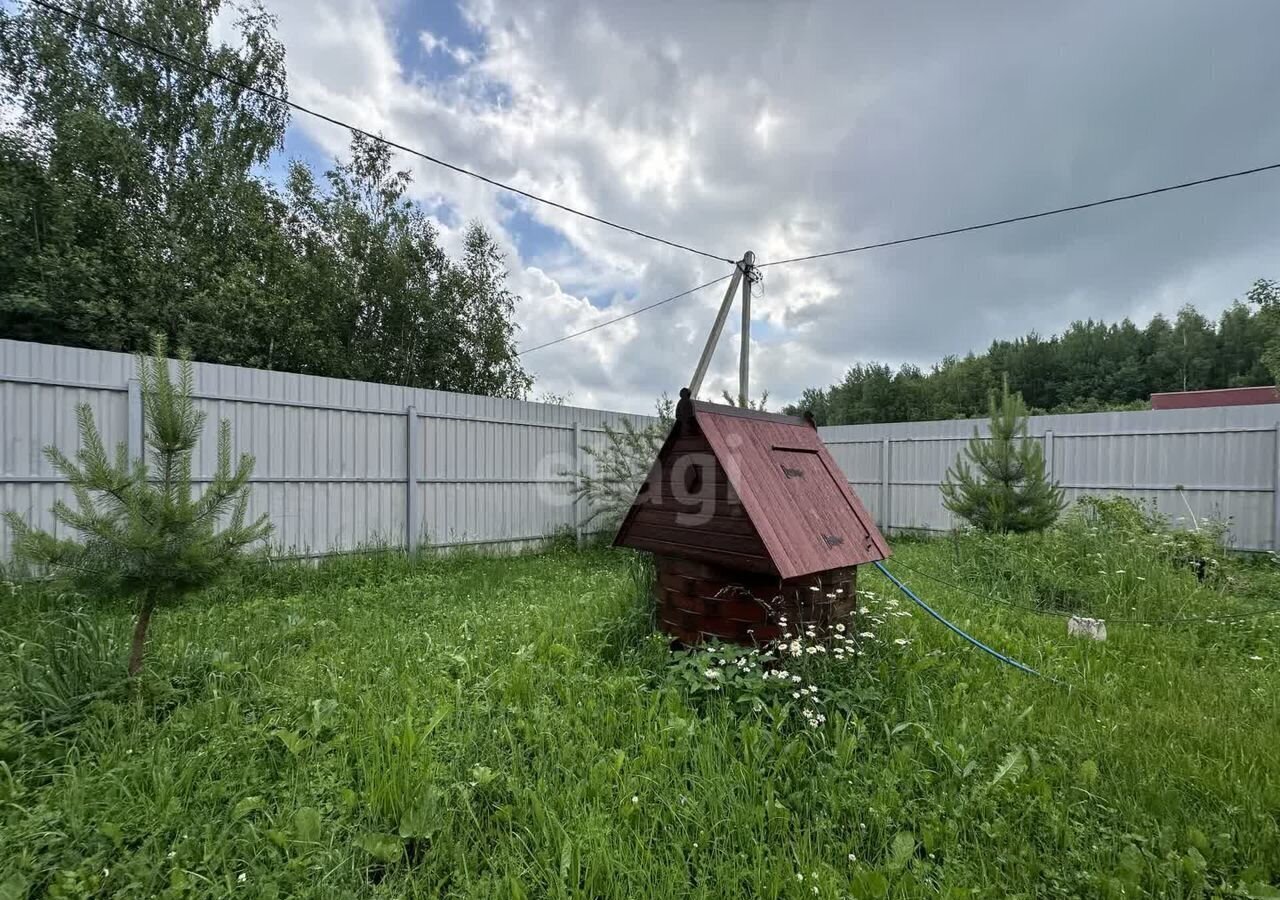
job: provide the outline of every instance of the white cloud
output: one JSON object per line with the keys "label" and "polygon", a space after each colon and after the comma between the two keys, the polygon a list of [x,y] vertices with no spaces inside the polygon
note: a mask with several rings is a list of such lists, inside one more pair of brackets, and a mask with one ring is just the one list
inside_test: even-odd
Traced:
{"label": "white cloud", "polygon": [[[995,1],[922,11],[913,4],[752,4],[750,14],[724,5],[471,0],[463,8],[474,42],[410,28],[423,52],[448,55],[458,70],[434,82],[396,60],[406,9],[365,0],[277,1],[294,97],[449,160],[590,212],[728,256],[753,248],[761,261],[929,231],[1280,159],[1280,125],[1258,114],[1254,100],[1280,81],[1280,60],[1267,37],[1280,27],[1280,9],[1264,0],[1240,3],[1230,16],[1188,0],[1172,8],[1160,0],[1118,6],[1099,0],[1048,9]],[[859,358],[926,363],[1032,329],[1052,333],[1079,316],[1142,316],[1192,300],[1213,311],[1273,268],[1280,245],[1280,177],[1259,178],[1016,227],[768,271],[754,310],[760,323],[752,371],[778,402],[794,398],[804,386],[828,383]],[[509,252],[526,347],[602,321],[729,271],[727,267],[522,201],[521,209],[566,242],[519,258],[510,211],[493,188],[406,157],[423,198],[441,198],[494,230]],[[679,389],[693,367],[722,292],[715,288],[524,358],[542,390],[574,394],[575,402],[646,411],[657,393]],[[707,393],[735,384],[736,315],[716,358]],[[348,137],[339,128],[296,118],[328,152],[342,152]],[[613,300],[600,310],[579,293]]]}
{"label": "white cloud", "polygon": [[427,30],[419,32],[419,42],[427,54],[431,55],[439,53],[450,57],[457,65],[464,66],[470,64],[474,59],[474,54],[468,48],[451,45],[447,39],[439,37]]}

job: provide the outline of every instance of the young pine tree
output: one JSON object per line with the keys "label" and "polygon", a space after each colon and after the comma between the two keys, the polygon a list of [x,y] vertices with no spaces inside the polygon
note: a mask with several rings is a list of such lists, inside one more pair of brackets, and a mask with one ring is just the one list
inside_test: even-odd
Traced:
{"label": "young pine tree", "polygon": [[1006,375],[998,402],[994,391],[988,396],[991,438],[983,439],[977,431],[941,486],[945,507],[977,528],[991,532],[1024,532],[1041,530],[1054,523],[1065,504],[1062,489],[1046,477],[1042,446],[1028,437],[1027,409],[1019,393],[1010,393]]}
{"label": "young pine tree", "polygon": [[265,515],[245,524],[249,479],[255,461],[246,453],[232,467],[230,422],[222,420],[219,433],[217,463],[213,478],[199,497],[193,496],[191,462],[206,416],[193,406],[191,366],[187,354],[181,354],[177,384],[171,379],[163,338],[156,337],[152,357],[138,356],[149,460],[130,460],[124,443],[117,446],[113,459],[105,448],[88,404],[77,407],[81,446],[74,461],[54,446],[44,450],[52,466],[68,480],[77,508],[58,500],[51,510],[56,521],[79,537],[61,538],[31,527],[13,511],[4,515],[15,534],[15,555],[77,585],[83,591],[102,596],[128,596],[137,602],[137,614],[128,664],[130,677],[141,671],[147,631],[157,605],[174,602],[216,580],[238,562],[247,546],[264,538],[272,531]]}

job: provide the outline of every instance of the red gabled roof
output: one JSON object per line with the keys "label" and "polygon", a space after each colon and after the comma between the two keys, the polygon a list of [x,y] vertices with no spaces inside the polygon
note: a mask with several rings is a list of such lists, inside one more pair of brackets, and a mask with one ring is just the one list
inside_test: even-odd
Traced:
{"label": "red gabled roof", "polygon": [[[812,425],[803,419],[702,402],[682,400],[674,427],[649,478],[660,478],[667,457],[679,452],[677,440],[686,421],[692,421],[704,437],[763,544],[773,568],[785,580],[832,569],[854,566],[889,557],[890,549]],[[621,527],[615,544],[631,545],[631,528],[646,495],[643,490]],[[713,533],[720,519],[713,519],[702,527]]]}
{"label": "red gabled roof", "polygon": [[[815,428],[802,419],[695,401],[695,418],[712,447],[783,578],[790,578],[830,569],[858,565],[889,557],[890,549],[825,446]],[[804,474],[789,476],[787,470]]]}

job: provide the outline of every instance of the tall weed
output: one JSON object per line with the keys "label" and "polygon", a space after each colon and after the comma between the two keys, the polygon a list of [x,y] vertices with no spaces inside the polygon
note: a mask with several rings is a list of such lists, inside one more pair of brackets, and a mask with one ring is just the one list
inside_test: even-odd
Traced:
{"label": "tall weed", "polygon": [[1056,613],[1152,622],[1238,613],[1241,608],[1236,598],[1242,572],[1227,572],[1223,522],[1204,522],[1198,531],[1175,529],[1165,517],[1126,498],[1085,498],[1078,502],[1059,524],[1038,535],[1019,536],[961,533],[950,539],[955,572],[970,586],[991,592],[998,598]]}
{"label": "tall weed", "polygon": [[[122,691],[121,667],[122,646],[112,627],[100,617],[81,606],[62,607],[50,606],[27,618],[21,634],[0,629],[0,692],[18,719],[41,732],[57,732],[75,725],[93,701],[117,695]],[[61,594],[59,601],[74,602],[74,598]]]}

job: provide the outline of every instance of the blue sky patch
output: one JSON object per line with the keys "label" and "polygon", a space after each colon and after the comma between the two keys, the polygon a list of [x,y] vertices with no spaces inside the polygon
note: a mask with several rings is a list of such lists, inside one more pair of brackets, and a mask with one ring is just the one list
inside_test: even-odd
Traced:
{"label": "blue sky patch", "polygon": [[541,223],[526,211],[524,201],[504,192],[499,202],[507,214],[506,224],[513,236],[522,259],[531,261],[550,256],[564,254],[572,251],[572,247],[560,232]]}
{"label": "blue sky patch", "polygon": [[[483,48],[479,35],[469,26],[456,3],[418,3],[408,2],[398,9],[395,25],[397,35],[396,50],[402,64],[416,77],[429,81],[440,81],[455,77],[462,71],[468,55],[472,58],[479,56]],[[430,53],[422,40],[422,32],[429,32],[440,44]]]}
{"label": "blue sky patch", "polygon": [[324,172],[330,168],[335,160],[299,126],[298,119],[306,115],[293,111],[286,131],[282,150],[274,154],[265,165],[258,167],[256,174],[281,190],[286,184],[289,164],[295,160],[301,161],[311,169],[317,181],[321,180]]}

